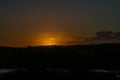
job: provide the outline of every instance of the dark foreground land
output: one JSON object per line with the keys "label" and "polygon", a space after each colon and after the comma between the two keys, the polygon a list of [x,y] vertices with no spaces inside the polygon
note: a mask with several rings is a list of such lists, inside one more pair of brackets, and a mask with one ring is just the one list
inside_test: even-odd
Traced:
{"label": "dark foreground land", "polygon": [[25,48],[21,48],[5,47],[0,47],[0,80],[18,80],[25,79],[30,80],[28,79],[37,80],[119,80],[120,78],[120,44],[102,44],[100,45],[85,45],[65,46],[46,46],[33,47],[29,46]]}

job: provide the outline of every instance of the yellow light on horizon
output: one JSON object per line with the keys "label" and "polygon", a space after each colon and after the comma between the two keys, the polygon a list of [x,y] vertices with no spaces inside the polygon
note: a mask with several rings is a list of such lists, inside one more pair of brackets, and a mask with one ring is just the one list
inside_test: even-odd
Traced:
{"label": "yellow light on horizon", "polygon": [[56,33],[56,34],[47,33],[47,34],[38,35],[36,39],[36,42],[33,44],[37,45],[41,46],[39,45],[44,46],[50,46],[59,45],[59,46],[63,45],[67,45],[80,44],[78,43],[72,43],[76,41],[77,42],[78,41],[75,37],[74,39],[74,35],[73,37],[71,36],[64,35],[60,34],[62,35]]}
{"label": "yellow light on horizon", "polygon": [[42,45],[46,46],[50,46],[58,44],[56,43],[56,39],[52,37],[51,38],[47,38],[43,39],[42,44]]}

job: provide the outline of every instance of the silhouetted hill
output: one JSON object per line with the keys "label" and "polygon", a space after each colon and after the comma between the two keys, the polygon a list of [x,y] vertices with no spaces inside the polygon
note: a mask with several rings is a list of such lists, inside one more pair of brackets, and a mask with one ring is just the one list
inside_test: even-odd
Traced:
{"label": "silhouetted hill", "polygon": [[94,45],[80,45],[62,46],[47,46],[29,47],[20,48],[8,47],[0,47],[0,63],[4,65],[20,65],[24,66],[31,65],[38,65],[55,66],[65,67],[80,66],[87,66],[85,65],[92,67],[93,65],[95,66],[102,65],[107,66],[111,65],[115,67],[118,67],[113,65],[119,65],[120,63],[119,64],[120,58],[119,60],[120,54],[120,44],[102,44],[96,45],[92,44]]}
{"label": "silhouetted hill", "polygon": [[2,80],[13,80],[30,79],[34,79],[39,80],[37,79],[49,80],[47,79],[60,80],[64,79],[67,80],[76,80],[74,79],[87,80],[91,79],[94,80],[119,80],[120,72],[120,44],[101,44],[97,45],[93,44],[91,45],[81,45],[61,46],[40,46],[34,47],[30,46],[21,48],[9,47],[0,47],[0,69],[3,71],[0,71],[0,75],[1,74],[6,71],[3,70],[6,69],[10,69],[14,71],[14,72],[6,74],[0,79]]}

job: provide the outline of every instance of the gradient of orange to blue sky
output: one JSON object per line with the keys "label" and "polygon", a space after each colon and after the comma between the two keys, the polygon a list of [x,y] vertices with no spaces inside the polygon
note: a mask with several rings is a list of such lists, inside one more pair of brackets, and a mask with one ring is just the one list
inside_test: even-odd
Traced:
{"label": "gradient of orange to blue sky", "polygon": [[0,45],[5,46],[21,46],[34,45],[32,46],[41,45],[55,45],[60,44],[58,45],[65,44],[71,44],[82,43],[82,39],[83,40],[90,37],[95,36],[95,33],[101,31],[108,31],[119,32],[120,30],[120,5],[120,0],[0,0]]}

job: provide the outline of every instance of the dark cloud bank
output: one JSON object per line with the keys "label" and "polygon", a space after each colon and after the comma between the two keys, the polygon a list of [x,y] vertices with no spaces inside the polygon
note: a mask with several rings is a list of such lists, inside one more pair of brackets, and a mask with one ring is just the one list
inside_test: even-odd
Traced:
{"label": "dark cloud bank", "polygon": [[120,43],[120,32],[117,32],[115,33],[111,31],[99,31],[101,32],[97,32],[95,37],[89,38],[87,38],[82,42],[87,43],[94,44],[107,43]]}

